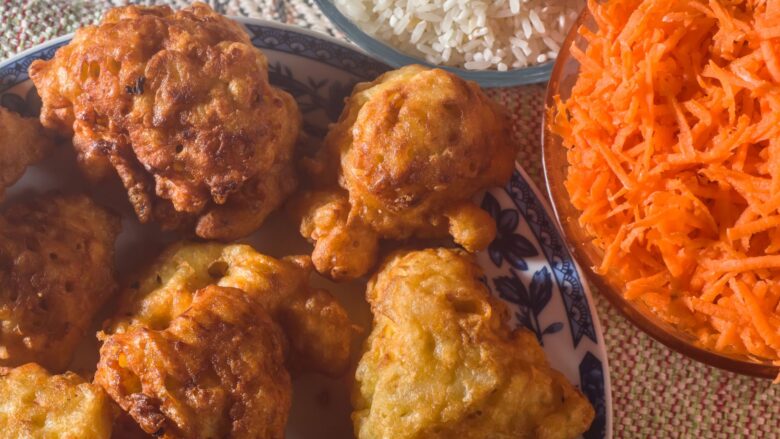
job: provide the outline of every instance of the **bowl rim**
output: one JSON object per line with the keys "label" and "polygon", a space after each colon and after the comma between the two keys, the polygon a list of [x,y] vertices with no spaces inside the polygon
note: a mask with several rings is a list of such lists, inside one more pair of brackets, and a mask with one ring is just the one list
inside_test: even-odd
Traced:
{"label": "bowl rim", "polygon": [[459,75],[465,79],[478,82],[482,87],[490,88],[515,86],[542,83],[549,80],[555,61],[550,61],[537,65],[502,72],[485,70],[481,71],[432,64],[423,59],[418,58],[405,54],[377,39],[362,30],[339,10],[331,0],[313,0],[327,18],[346,35],[349,40],[374,57],[396,68],[411,64],[419,64],[434,68],[440,68]]}
{"label": "bowl rim", "polygon": [[588,281],[593,283],[600,294],[636,327],[672,350],[703,364],[739,374],[762,378],[776,378],[780,372],[780,367],[765,363],[754,362],[704,349],[665,329],[643,314],[603,277],[595,272],[592,262],[581,246],[571,240],[573,221],[561,221],[560,206],[571,202],[564,196],[556,195],[552,188],[555,183],[551,175],[553,139],[559,137],[548,129],[548,115],[553,105],[569,50],[577,37],[579,28],[591,17],[587,6],[580,14],[567,35],[551,73],[545,94],[541,131],[542,165],[547,192],[555,219],[563,235],[565,244],[586,275]]}

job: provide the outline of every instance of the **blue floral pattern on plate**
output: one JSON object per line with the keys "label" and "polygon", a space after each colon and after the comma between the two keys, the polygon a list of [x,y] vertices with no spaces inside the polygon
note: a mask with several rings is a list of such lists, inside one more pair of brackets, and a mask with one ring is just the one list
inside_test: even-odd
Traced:
{"label": "blue floral pattern on plate", "polygon": [[[578,386],[594,405],[597,415],[592,427],[584,436],[588,439],[611,438],[611,401],[606,353],[596,314],[582,276],[565,246],[542,198],[519,165],[507,187],[488,190],[480,200],[481,206],[496,219],[498,234],[487,250],[478,254],[478,261],[485,271],[484,281],[495,295],[508,304],[515,324],[530,329],[542,344],[551,364]],[[263,49],[269,60],[269,75],[273,83],[287,90],[296,97],[304,114],[305,128],[311,135],[322,136],[330,123],[338,117],[344,102],[355,83],[372,79],[390,68],[350,46],[314,32],[269,22],[239,18],[251,35],[253,44]],[[0,64],[0,105],[26,115],[35,115],[41,102],[28,79],[27,70],[32,60],[52,57],[56,49],[70,40],[68,35],[36,47]]]}
{"label": "blue floral pattern on plate", "polygon": [[540,344],[544,345],[543,335],[553,334],[563,329],[563,323],[557,321],[550,324],[543,329],[539,321],[539,315],[549,303],[552,297],[552,282],[550,273],[546,266],[541,269],[534,273],[529,286],[525,286],[522,280],[514,270],[510,269],[510,276],[502,276],[494,279],[494,284],[500,298],[519,307],[516,316],[519,323],[534,332]]}
{"label": "blue floral pattern on plate", "polygon": [[516,269],[525,271],[529,268],[524,258],[538,256],[538,252],[531,242],[524,236],[516,232],[520,216],[518,210],[513,208],[503,209],[493,195],[486,193],[482,201],[481,207],[490,213],[496,222],[497,230],[497,237],[489,246],[487,250],[491,260],[496,266],[500,266],[505,260]]}

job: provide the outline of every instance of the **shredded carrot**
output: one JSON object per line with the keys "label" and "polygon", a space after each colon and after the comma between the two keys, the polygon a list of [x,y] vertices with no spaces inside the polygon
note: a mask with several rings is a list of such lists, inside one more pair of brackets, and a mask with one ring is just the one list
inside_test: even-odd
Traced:
{"label": "shredded carrot", "polygon": [[775,268],[780,269],[780,255],[766,255],[764,256],[750,257],[734,259],[724,260],[706,261],[710,263],[704,265],[707,266],[716,273],[729,272],[748,272],[763,268]]}
{"label": "shredded carrot", "polygon": [[562,138],[569,164],[565,185],[574,206],[582,212],[579,222],[605,254],[596,270],[619,282],[627,299],[643,303],[664,320],[689,333],[702,347],[731,355],[742,355],[780,365],[780,8],[779,3],[756,0],[588,0],[597,28],[582,27],[578,32],[588,45],[571,48],[580,70],[569,99],[556,98],[549,127]]}
{"label": "shredded carrot", "polygon": [[768,230],[772,228],[776,228],[780,226],[780,215],[762,217],[759,219],[735,226],[727,230],[727,235],[730,240],[735,240]]}

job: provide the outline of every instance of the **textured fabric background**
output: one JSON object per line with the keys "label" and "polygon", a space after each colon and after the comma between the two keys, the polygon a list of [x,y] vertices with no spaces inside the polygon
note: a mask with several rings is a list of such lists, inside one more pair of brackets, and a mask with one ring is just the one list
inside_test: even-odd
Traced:
{"label": "textured fabric background", "polygon": [[[614,415],[615,438],[693,438],[780,437],[780,413],[775,403],[780,395],[780,385],[772,386],[769,381],[741,376],[702,365],[668,349],[635,328],[594,291],[595,299],[605,334],[609,357]],[[105,9],[127,3],[115,0],[72,1],[0,0],[0,60],[54,37],[74,31],[79,26],[97,21]],[[544,86],[537,85],[492,91],[494,96],[512,111],[516,134],[523,147],[517,158],[543,191],[539,138]],[[212,7],[225,14],[264,18],[302,26],[337,36],[341,36],[310,0],[209,0]],[[190,3],[182,0],[173,0],[165,2],[180,7]],[[140,1],[144,4],[163,2],[159,1]]]}

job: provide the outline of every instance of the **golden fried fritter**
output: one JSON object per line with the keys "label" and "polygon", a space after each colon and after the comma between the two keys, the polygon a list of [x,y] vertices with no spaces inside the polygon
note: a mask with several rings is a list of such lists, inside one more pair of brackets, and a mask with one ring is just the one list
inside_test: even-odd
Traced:
{"label": "golden fried fritter", "polygon": [[135,419],[144,431],[165,438],[283,438],[288,414],[291,404],[291,381],[284,364],[285,339],[281,330],[258,302],[242,291],[232,288],[209,286],[195,293],[189,308],[182,314],[174,318],[165,330],[156,330],[138,325],[108,337],[102,347],[95,379],[121,407]]}
{"label": "golden fried fritter", "polygon": [[322,372],[331,375],[341,375],[348,367],[353,328],[345,310],[328,292],[309,287],[311,269],[308,257],[293,257],[279,260],[263,255],[246,245],[232,245],[181,243],[168,248],[141,278],[122,294],[120,306],[115,318],[107,327],[107,333],[128,332],[132,326],[141,326],[154,330],[166,329],[174,319],[186,311],[191,305],[195,291],[210,285],[237,288],[251,296],[266,309],[283,329],[289,341],[291,349],[290,365],[293,369]]}
{"label": "golden fried fritter", "polygon": [[84,196],[78,195],[70,196],[46,195],[8,207],[0,216],[0,366],[15,366],[30,362],[37,362],[51,370],[62,371],[70,361],[74,349],[85,333],[95,313],[115,291],[114,271],[114,243],[120,229],[119,219]]}
{"label": "golden fried fritter", "polygon": [[38,119],[25,118],[0,106],[0,201],[3,197],[4,190],[15,182],[21,177],[28,166],[41,160],[53,147],[53,142],[46,134]]}
{"label": "golden fried fritter", "polygon": [[214,12],[203,3],[175,12],[166,6],[147,7],[129,6],[110,10],[99,25],[81,28],[69,44],[59,49],[52,61],[36,60],[29,69],[43,102],[41,121],[47,127],[72,136],[81,168],[95,182],[114,172],[121,178],[141,223],[154,218],[168,228],[196,221],[196,233],[203,238],[230,240],[250,233],[259,227],[268,213],[280,205],[297,184],[291,160],[302,118],[293,97],[269,84],[267,61],[262,52],[253,46],[246,32],[236,23]]}
{"label": "golden fried fritter", "polygon": [[367,296],[374,314],[374,328],[366,343],[366,350],[358,366],[353,396],[355,433],[359,439],[450,438],[476,439],[487,438],[573,438],[586,431],[595,413],[586,399],[558,372],[550,368],[534,335],[525,329],[509,331],[508,314],[502,303],[494,299],[481,281],[482,271],[466,253],[460,250],[429,249],[392,256],[369,282]]}
{"label": "golden fried fritter", "polygon": [[334,280],[345,280],[357,278],[366,273],[375,265],[378,246],[378,235],[358,217],[349,219],[350,208],[347,192],[341,190],[305,192],[291,202],[290,208],[294,216],[302,219],[300,227],[301,234],[317,243],[311,256],[314,265],[319,272]]}
{"label": "golden fried fritter", "polygon": [[[478,192],[489,187],[504,184],[509,178],[514,167],[515,150],[504,111],[484,95],[476,83],[465,81],[446,71],[418,66],[409,66],[387,73],[370,83],[357,84],[339,120],[329,131],[318,163],[308,165],[314,172],[313,180],[318,190],[339,193],[336,182],[348,193],[348,213],[339,215],[336,220],[311,229],[307,224],[317,224],[321,209],[331,209],[330,204],[309,204],[296,210],[303,219],[301,233],[316,242],[315,252],[322,256],[314,260],[319,272],[333,275],[333,263],[317,261],[347,261],[355,251],[346,244],[351,240],[337,235],[359,232],[358,243],[371,242],[367,235],[373,232],[380,238],[395,239],[444,237],[449,233],[458,244],[470,251],[483,250],[495,235],[495,224],[491,217],[472,203],[471,198]],[[360,270],[349,270],[342,278],[353,278],[366,273],[364,263]],[[369,250],[361,247],[361,257]]]}
{"label": "golden fried fritter", "polygon": [[106,439],[110,438],[115,407],[101,387],[86,382],[76,374],[69,372],[62,375],[52,375],[34,362],[15,368],[0,368],[0,393],[2,400],[0,407],[0,434],[3,438],[68,439]]}

